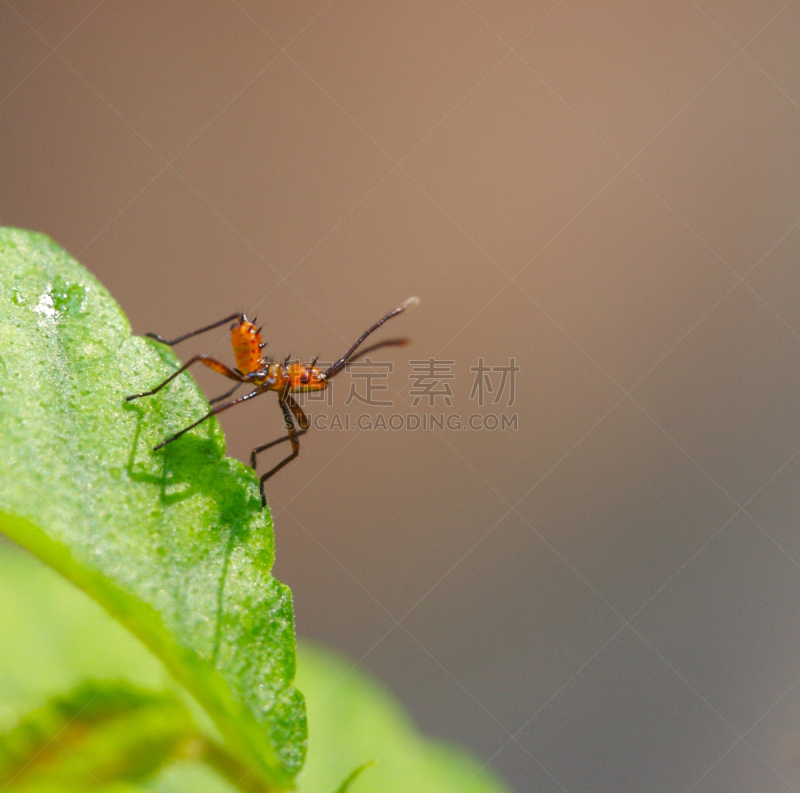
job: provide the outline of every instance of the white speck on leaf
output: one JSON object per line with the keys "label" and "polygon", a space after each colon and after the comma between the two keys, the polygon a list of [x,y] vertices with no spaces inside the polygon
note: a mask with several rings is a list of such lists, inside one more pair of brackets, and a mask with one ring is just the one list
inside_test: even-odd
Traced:
{"label": "white speck on leaf", "polygon": [[53,319],[57,313],[51,291],[51,287],[49,284],[47,290],[41,295],[40,295],[38,303],[33,310],[36,313],[40,314],[42,318]]}

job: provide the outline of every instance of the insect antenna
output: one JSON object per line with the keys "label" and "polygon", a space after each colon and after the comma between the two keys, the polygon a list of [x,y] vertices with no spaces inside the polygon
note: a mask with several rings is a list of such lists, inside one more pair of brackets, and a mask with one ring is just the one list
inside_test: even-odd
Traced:
{"label": "insect antenna", "polygon": [[324,373],[326,378],[329,379],[339,372],[348,362],[368,336],[375,331],[388,320],[410,308],[417,306],[420,301],[419,297],[414,296],[407,299],[398,307],[389,312],[362,334],[345,354]]}

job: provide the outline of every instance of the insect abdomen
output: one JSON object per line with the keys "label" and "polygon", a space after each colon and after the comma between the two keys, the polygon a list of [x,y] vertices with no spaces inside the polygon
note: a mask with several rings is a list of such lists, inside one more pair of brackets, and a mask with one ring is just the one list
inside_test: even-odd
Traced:
{"label": "insect abdomen", "polygon": [[231,328],[231,341],[238,370],[243,374],[249,374],[259,369],[261,364],[261,336],[256,326],[252,322],[245,321]]}

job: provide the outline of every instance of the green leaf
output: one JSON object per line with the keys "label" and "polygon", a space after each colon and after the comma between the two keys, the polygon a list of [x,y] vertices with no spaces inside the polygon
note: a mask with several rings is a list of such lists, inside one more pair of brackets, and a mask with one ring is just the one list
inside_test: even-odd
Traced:
{"label": "green leaf", "polygon": [[301,643],[299,650],[298,684],[304,691],[308,707],[310,730],[307,762],[298,779],[298,790],[304,793],[331,793],[335,783],[364,758],[374,758],[378,763],[352,784],[349,793],[407,793],[412,790],[430,793],[507,793],[507,789],[490,770],[448,744],[420,736],[393,697],[380,685],[344,661],[321,649]]}
{"label": "green leaf", "polygon": [[[59,693],[76,687],[87,676],[148,688],[160,696],[177,695],[190,710],[204,738],[214,741],[213,725],[203,721],[204,714],[174,683],[151,653],[85,595],[28,554],[0,542],[0,732],[11,731],[31,711],[41,707]],[[356,779],[348,779],[348,793],[406,793],[419,790],[428,793],[508,793],[492,774],[458,750],[419,735],[392,697],[380,686],[344,662],[319,649],[302,643],[299,648],[298,681],[308,696],[312,737],[307,765],[297,780],[300,793],[333,793],[337,783],[366,758],[375,758],[378,764]],[[124,788],[125,793],[195,793],[233,793],[234,788],[217,772],[190,758],[168,762],[151,781]]]}
{"label": "green leaf", "polygon": [[[210,742],[219,740],[219,734],[203,710],[167,673],[162,663],[138,640],[84,593],[28,553],[4,541],[0,534],[0,744],[32,715],[47,709],[49,703],[58,702],[68,692],[80,691],[87,681],[104,680],[110,685],[133,688],[167,701],[180,700],[189,715],[182,718],[197,725],[197,737]],[[163,793],[231,793],[234,789],[193,750],[184,757],[166,762],[150,781],[125,784],[120,780],[105,782],[105,787],[114,793],[145,790]],[[52,791],[64,791],[64,779],[48,779]],[[0,789],[13,780],[0,773]]]}
{"label": "green leaf", "polygon": [[175,756],[183,754],[198,732],[185,706],[174,694],[150,692],[116,680],[84,682],[67,694],[50,699],[44,706],[31,711],[10,731],[0,735],[0,780],[7,780],[3,789],[11,793],[40,791],[50,788],[67,791],[101,790],[112,782],[144,780]]}
{"label": "green leaf", "polygon": [[124,396],[151,388],[179,366],[176,357],[163,345],[130,335],[128,322],[109,294],[81,265],[45,236],[12,229],[0,229],[0,468],[0,529],[80,586],[145,643],[210,715],[234,757],[269,789],[289,789],[305,755],[306,724],[302,696],[292,687],[295,665],[293,618],[290,591],[271,576],[274,546],[270,515],[261,508],[257,478],[249,468],[224,456],[224,440],[216,419],[210,420],[156,454],[151,448],[206,413],[208,404],[189,375],[180,376],[157,396],[126,404]]}

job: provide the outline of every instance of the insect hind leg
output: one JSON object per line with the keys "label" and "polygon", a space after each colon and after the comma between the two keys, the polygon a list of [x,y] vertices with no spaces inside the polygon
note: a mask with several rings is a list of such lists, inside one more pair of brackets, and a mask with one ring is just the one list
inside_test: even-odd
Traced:
{"label": "insect hind leg", "polygon": [[299,437],[308,431],[308,425],[306,420],[302,429],[298,430],[295,425],[294,408],[302,412],[291,397],[287,394],[285,399],[282,395],[279,401],[288,430],[288,434],[254,449],[251,453],[251,467],[255,470],[257,466],[257,458],[258,454],[281,443],[288,441],[292,444],[292,452],[267,472],[260,477],[260,489],[262,500],[262,506],[266,506],[265,482],[293,460],[299,455]]}
{"label": "insect hind leg", "polygon": [[194,331],[187,333],[172,340],[167,340],[157,334],[147,332],[146,336],[169,346],[175,345],[187,339],[201,334],[214,329],[234,320],[243,321],[244,315],[240,312],[236,312],[214,323]]}
{"label": "insect hind leg", "polygon": [[[257,456],[258,454],[280,444],[291,440],[291,436],[287,434],[267,443],[257,447],[252,450],[250,458],[250,467],[256,470],[257,466]],[[307,428],[306,430],[297,430],[295,434],[298,438],[308,432]]]}

